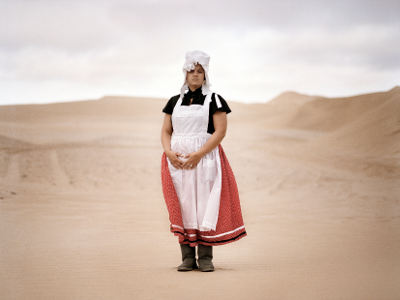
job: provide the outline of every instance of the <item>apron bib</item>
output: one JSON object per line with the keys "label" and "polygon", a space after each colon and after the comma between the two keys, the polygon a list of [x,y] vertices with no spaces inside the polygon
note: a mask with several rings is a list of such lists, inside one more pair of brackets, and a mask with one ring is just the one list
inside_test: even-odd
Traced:
{"label": "apron bib", "polygon": [[[215,230],[217,225],[220,203],[222,175],[221,174],[221,162],[218,147],[216,147],[204,156],[203,156],[195,168],[191,169],[178,169],[173,166],[167,157],[169,171],[179,200],[181,211],[183,224],[185,229],[197,229],[201,231]],[[180,97],[175,106],[171,117],[173,130],[171,138],[171,150],[180,153],[184,156],[188,154],[199,150],[207,141],[212,136],[207,132],[209,120],[209,110],[212,93],[208,93],[205,99],[203,105],[198,104],[182,105],[182,96]],[[181,157],[182,162],[187,159]]]}

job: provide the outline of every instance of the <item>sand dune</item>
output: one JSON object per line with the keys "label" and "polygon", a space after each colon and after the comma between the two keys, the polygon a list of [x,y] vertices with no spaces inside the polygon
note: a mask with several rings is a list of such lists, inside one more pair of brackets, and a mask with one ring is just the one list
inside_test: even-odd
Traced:
{"label": "sand dune", "polygon": [[[361,118],[364,118],[365,114],[378,110],[382,106],[393,99],[399,99],[400,95],[400,87],[396,87],[386,92],[379,92],[349,97],[337,98],[316,97],[313,99],[303,104],[300,108],[296,110],[294,115],[287,125],[291,127],[295,127],[300,129],[313,130],[332,131],[342,127],[346,127],[351,123]],[[390,104],[395,106],[395,103]],[[386,109],[390,109],[388,106]]]}
{"label": "sand dune", "polygon": [[0,299],[168,299],[204,298],[235,299],[395,299],[400,298],[400,289],[396,280],[400,275],[400,197],[400,86],[387,91],[339,98],[304,95],[291,91],[283,93],[265,104],[245,104],[228,101],[233,111],[228,116],[228,133],[222,143],[238,182],[244,220],[248,235],[245,239],[222,247],[214,247],[215,273],[194,272],[182,273],[175,271],[181,257],[177,240],[169,231],[168,217],[162,196],[160,174],[162,108],[168,99],[160,99],[108,96],[101,99],[40,105],[0,106]]}
{"label": "sand dune", "polygon": [[307,143],[299,143],[289,148],[279,149],[280,154],[289,153],[298,158],[305,158],[311,156],[312,160],[319,156],[318,162],[324,161],[333,167],[341,167],[356,172],[360,172],[373,176],[398,178],[400,174],[400,121],[399,117],[400,107],[400,87],[396,87],[388,91],[344,98],[319,98],[308,101],[293,111],[289,121],[281,126],[291,130],[300,130],[310,132],[315,132],[315,136],[307,139]]}

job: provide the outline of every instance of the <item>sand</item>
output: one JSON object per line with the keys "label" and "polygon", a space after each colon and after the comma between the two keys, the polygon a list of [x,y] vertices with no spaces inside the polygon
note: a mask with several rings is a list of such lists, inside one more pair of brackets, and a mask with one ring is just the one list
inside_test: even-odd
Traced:
{"label": "sand", "polygon": [[160,168],[162,149],[159,137],[163,115],[161,111],[168,99],[159,99],[109,96],[93,100],[37,105],[0,106],[0,299],[400,299],[400,86],[387,91],[340,98],[327,98],[288,91],[265,104],[242,104],[228,100],[232,110],[228,117],[228,132],[222,144],[235,174],[239,189],[243,216],[248,236],[234,243],[213,247],[215,272],[177,272],[175,267],[182,262],[177,238],[170,233],[168,216],[161,190]]}

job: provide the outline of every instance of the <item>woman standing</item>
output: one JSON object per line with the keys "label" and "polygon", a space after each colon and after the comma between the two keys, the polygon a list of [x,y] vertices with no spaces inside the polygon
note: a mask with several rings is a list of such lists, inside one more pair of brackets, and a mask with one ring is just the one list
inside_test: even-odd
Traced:
{"label": "woman standing", "polygon": [[[226,133],[227,125],[227,114],[232,112],[224,99],[216,94],[211,92],[208,71],[210,57],[202,51],[192,51],[186,53],[185,62],[183,67],[184,81],[180,94],[170,98],[163,110],[165,114],[161,135],[161,140],[164,151],[162,158],[161,171],[163,192],[169,214],[171,232],[178,236],[182,255],[182,264],[178,266],[178,271],[187,271],[199,268],[202,271],[214,271],[212,246],[222,245],[238,240],[247,235],[244,227],[236,182],[228,161],[220,144]],[[195,250],[198,245],[198,260],[196,265]]]}

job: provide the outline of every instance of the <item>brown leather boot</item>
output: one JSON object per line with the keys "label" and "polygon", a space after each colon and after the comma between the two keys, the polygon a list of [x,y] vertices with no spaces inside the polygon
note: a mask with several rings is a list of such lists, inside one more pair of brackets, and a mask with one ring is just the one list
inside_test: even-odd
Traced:
{"label": "brown leather boot", "polygon": [[187,244],[180,244],[182,256],[182,264],[177,267],[178,272],[179,271],[190,271],[194,269],[198,269],[198,267],[196,263],[195,251],[195,247],[192,247]]}
{"label": "brown leather boot", "polygon": [[212,262],[213,256],[213,250],[212,246],[202,245],[203,244],[198,244],[198,258],[199,270],[205,272],[215,271],[214,270],[214,266]]}

